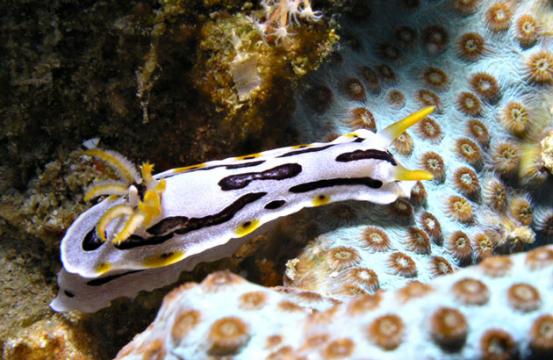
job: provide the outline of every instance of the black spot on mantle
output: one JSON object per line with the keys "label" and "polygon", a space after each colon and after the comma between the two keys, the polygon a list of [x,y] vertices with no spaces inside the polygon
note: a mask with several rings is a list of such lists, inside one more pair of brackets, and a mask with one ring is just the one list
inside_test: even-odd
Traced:
{"label": "black spot on mantle", "polygon": [[302,171],[301,165],[294,163],[284,164],[267,170],[259,172],[252,172],[227,176],[219,181],[218,184],[224,191],[240,189],[244,188],[251,182],[255,180],[280,180],[295,177]]}
{"label": "black spot on mantle", "polygon": [[302,193],[307,192],[318,189],[336,186],[350,185],[362,185],[377,189],[381,187],[383,183],[379,180],[376,180],[369,177],[364,177],[360,178],[341,178],[327,179],[315,181],[297,185],[290,188],[289,191],[293,193]]}

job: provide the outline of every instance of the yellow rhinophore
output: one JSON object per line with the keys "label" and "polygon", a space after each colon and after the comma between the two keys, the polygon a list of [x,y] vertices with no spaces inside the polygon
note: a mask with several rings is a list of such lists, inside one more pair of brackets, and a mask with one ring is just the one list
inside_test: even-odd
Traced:
{"label": "yellow rhinophore", "polygon": [[430,106],[422,109],[416,112],[411,114],[403,119],[393,123],[378,133],[378,134],[382,136],[388,140],[388,144],[391,144],[393,140],[400,136],[404,132],[410,127],[422,120],[432,113],[435,109],[435,106]]}
{"label": "yellow rhinophore", "polygon": [[428,180],[433,180],[433,175],[429,172],[425,170],[410,170],[398,164],[395,170],[394,178],[399,181],[409,181]]}

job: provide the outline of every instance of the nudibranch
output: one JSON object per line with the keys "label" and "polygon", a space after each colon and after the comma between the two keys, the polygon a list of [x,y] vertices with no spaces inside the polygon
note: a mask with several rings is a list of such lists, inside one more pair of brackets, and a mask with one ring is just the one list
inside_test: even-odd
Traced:
{"label": "nudibranch", "polygon": [[[133,295],[139,290],[149,290],[170,283],[180,271],[191,268],[200,262],[213,260],[226,256],[262,225],[305,208],[346,200],[362,200],[377,204],[390,204],[399,197],[408,197],[417,180],[431,180],[433,175],[423,170],[407,170],[386,148],[408,128],[431,114],[435,107],[428,107],[414,113],[376,133],[363,129],[341,136],[330,142],[294,146],[173,169],[152,176],[152,164],[142,164],[139,173],[132,163],[117,153],[98,149],[87,150],[86,154],[103,160],[115,170],[121,180],[94,184],[85,194],[86,200],[104,195],[108,196],[78,217],[68,230],[61,243],[61,256],[64,268],[58,276],[60,293],[52,305],[56,310],[68,309],[67,300],[76,305],[77,297],[105,301],[115,297]],[[132,290],[117,292],[115,284],[123,279],[134,282]],[[96,308],[81,306],[85,311]],[[107,288],[116,293],[105,294]]]}

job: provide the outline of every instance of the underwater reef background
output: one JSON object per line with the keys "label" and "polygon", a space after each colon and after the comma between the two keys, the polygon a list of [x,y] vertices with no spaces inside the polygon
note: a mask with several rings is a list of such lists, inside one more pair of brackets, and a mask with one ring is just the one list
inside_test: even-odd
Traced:
{"label": "underwater reef background", "polygon": [[[353,296],[373,294],[380,289],[399,289],[415,280],[426,282],[495,255],[506,255],[553,242],[553,135],[548,132],[553,120],[553,3],[544,0],[524,1],[453,0],[449,1],[314,1],[312,6],[324,16],[318,21],[289,21],[290,34],[282,39],[263,32],[255,20],[266,16],[268,2],[220,0],[100,1],[32,1],[6,1],[1,5],[0,78],[5,85],[0,93],[0,264],[4,270],[0,276],[0,342],[5,359],[75,358],[112,359],[123,346],[152,322],[169,287],[141,295],[135,300],[120,299],[110,307],[93,314],[54,314],[48,306],[56,291],[55,273],[60,269],[59,244],[65,230],[89,205],[83,201],[83,191],[93,180],[114,176],[102,163],[79,156],[82,142],[97,137],[101,147],[117,150],[135,162],[148,160],[156,164],[156,172],[179,166],[293,144],[327,140],[360,127],[378,130],[425,105],[435,105],[438,112],[394,142],[393,153],[412,168],[424,168],[433,173],[436,180],[418,185],[410,200],[401,200],[387,207],[348,202],[303,211],[297,216],[283,219],[271,233],[255,238],[221,261],[199,265],[193,272],[183,274],[180,280],[200,282],[213,271],[230,270],[261,286],[286,285],[326,297],[310,309],[326,310],[337,299],[347,301]],[[257,343],[224,348],[226,355],[256,350]]]}

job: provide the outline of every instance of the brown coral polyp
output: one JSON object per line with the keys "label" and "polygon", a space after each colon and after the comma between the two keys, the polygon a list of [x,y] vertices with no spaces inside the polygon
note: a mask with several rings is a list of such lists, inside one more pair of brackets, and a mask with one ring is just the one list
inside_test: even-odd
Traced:
{"label": "brown coral polyp", "polygon": [[521,103],[516,101],[510,101],[503,109],[501,115],[501,121],[504,127],[514,135],[521,137],[527,132],[529,123],[529,116],[525,106]]}
{"label": "brown coral polyp", "polygon": [[511,335],[502,329],[490,329],[485,331],[480,340],[480,358],[485,359],[517,359],[518,355],[516,343]]}
{"label": "brown coral polyp", "polygon": [[532,45],[536,42],[539,35],[539,25],[537,19],[533,16],[528,14],[524,14],[517,19],[516,24],[516,37],[520,44],[525,47],[528,47]]}
{"label": "brown coral polyp", "polygon": [[479,95],[484,98],[488,101],[493,102],[499,97],[500,91],[498,82],[496,78],[490,74],[485,72],[477,72],[471,77],[470,82],[472,89]]}
{"label": "brown coral polyp", "polygon": [[474,119],[467,122],[467,130],[470,135],[477,140],[479,144],[485,147],[489,145],[490,138],[489,133],[487,128],[481,121]]}
{"label": "brown coral polyp", "polygon": [[392,273],[405,277],[413,277],[417,275],[417,269],[416,264],[412,258],[405,254],[401,252],[393,252],[389,257],[387,263],[388,268],[390,269]]}
{"label": "brown coral polyp", "polygon": [[470,263],[472,256],[472,247],[468,235],[462,231],[459,230],[452,233],[449,237],[447,243],[447,247],[449,251],[458,262],[463,265]]}
{"label": "brown coral polyp", "polygon": [[541,247],[536,249],[531,250],[526,253],[526,258],[525,262],[528,267],[533,270],[541,269],[552,264],[553,264],[553,249],[545,247]]}
{"label": "brown coral polyp", "polygon": [[480,101],[477,96],[469,92],[463,92],[458,95],[457,102],[458,109],[466,115],[473,116],[480,115],[482,106]]}
{"label": "brown coral polyp", "polygon": [[411,136],[406,132],[404,132],[393,141],[392,144],[393,147],[399,154],[404,155],[408,155],[412,153],[414,148],[414,142]]}
{"label": "brown coral polyp", "polygon": [[461,13],[465,15],[467,15],[475,12],[478,8],[481,2],[481,0],[455,0],[453,4],[455,9]]}
{"label": "brown coral polyp", "polygon": [[436,217],[432,214],[428,212],[423,212],[420,217],[420,221],[424,230],[429,234],[433,241],[437,244],[441,244],[443,240],[442,231],[440,223]]}
{"label": "brown coral polyp", "polygon": [[377,71],[379,75],[384,81],[391,82],[396,82],[397,78],[395,73],[390,66],[389,66],[385,64],[381,64],[376,67]]}
{"label": "brown coral polyp", "polygon": [[431,286],[416,280],[410,281],[405,286],[401,288],[397,291],[397,295],[400,301],[404,303],[416,298],[419,298],[427,295],[433,290]]}
{"label": "brown coral polyp", "polygon": [[553,355],[553,315],[549,314],[543,314],[534,320],[530,332],[530,347],[534,355],[538,358],[551,358]]}
{"label": "brown coral polyp", "polygon": [[454,295],[457,300],[463,304],[468,305],[482,305],[486,304],[489,300],[490,293],[488,287],[481,281],[477,279],[471,278],[465,278],[459,280],[453,284],[452,290]]}
{"label": "brown coral polyp", "polygon": [[464,315],[457,309],[447,307],[443,307],[436,310],[431,317],[431,333],[433,341],[444,350],[447,352],[458,352],[465,344],[468,332],[468,324]]}
{"label": "brown coral polyp", "polygon": [[348,271],[348,281],[362,286],[364,290],[372,293],[379,289],[379,282],[378,277],[376,272],[370,269],[364,268],[355,268]]}
{"label": "brown coral polyp", "polygon": [[417,181],[417,182],[411,191],[410,198],[411,202],[415,205],[422,205],[424,201],[425,201],[427,197],[427,193],[425,188],[421,181]]}
{"label": "brown coral polyp", "polygon": [[389,250],[390,246],[390,241],[388,236],[383,229],[371,226],[368,226],[363,232],[363,239],[365,244],[369,249],[369,250],[377,252]]}
{"label": "brown coral polyp", "polygon": [[530,80],[536,83],[540,84],[549,85],[553,84],[553,53],[545,50],[542,50],[538,52],[531,55],[527,61],[527,66],[529,73]]}
{"label": "brown coral polyp", "polygon": [[405,46],[409,46],[414,44],[415,43],[417,34],[416,35],[416,30],[411,27],[407,26],[399,26],[395,31],[395,36],[397,40],[401,45]]}
{"label": "brown coral polyp", "polygon": [[365,90],[361,82],[357,79],[353,78],[349,78],[344,81],[342,86],[345,93],[350,100],[357,101],[363,101],[365,98]]}
{"label": "brown coral polyp", "polygon": [[267,296],[264,292],[258,291],[254,291],[248,292],[240,296],[240,308],[248,310],[254,310],[261,309],[265,304],[267,300]]}
{"label": "brown coral polyp", "polygon": [[365,66],[361,66],[361,74],[366,83],[369,90],[373,93],[379,93],[381,88],[380,85],[380,81],[377,74],[374,70],[369,67]]}
{"label": "brown coral polyp", "polygon": [[427,117],[419,122],[418,126],[418,130],[421,136],[426,139],[433,141],[437,140],[442,136],[442,131],[440,126],[437,121],[429,117]]}
{"label": "brown coral polyp", "polygon": [[433,256],[430,263],[431,264],[430,269],[430,271],[433,277],[439,276],[451,273],[454,271],[452,266],[444,257],[438,256]]}
{"label": "brown coral polyp", "polygon": [[431,54],[436,54],[442,51],[446,48],[449,37],[447,30],[443,27],[439,25],[433,25],[427,27],[423,29],[422,35],[422,39],[426,49]]}
{"label": "brown coral polyp", "polygon": [[441,88],[448,84],[448,76],[446,72],[441,69],[434,67],[428,67],[423,72],[423,79],[427,85],[436,87],[437,88]]}
{"label": "brown coral polyp", "polygon": [[532,206],[530,202],[524,197],[514,197],[509,204],[509,210],[513,218],[523,225],[528,226],[532,224],[533,216]]}
{"label": "brown coral polyp", "polygon": [[405,96],[400,90],[396,89],[393,89],[388,92],[387,96],[387,100],[390,105],[395,109],[402,109],[405,105],[406,101],[406,97]]}
{"label": "brown coral polyp", "polygon": [[178,314],[174,321],[171,331],[172,338],[175,343],[179,343],[183,338],[187,336],[192,329],[198,325],[201,320],[201,313],[196,310],[187,310],[179,314]]}
{"label": "brown coral polyp", "polygon": [[443,182],[445,179],[445,166],[444,162],[442,158],[438,153],[434,152],[427,152],[422,155],[421,164],[424,169],[430,172],[434,176],[434,180],[438,182]]}
{"label": "brown coral polyp", "polygon": [[429,90],[425,89],[420,89],[422,90],[417,91],[416,96],[417,99],[422,105],[427,106],[435,106],[438,113],[442,113],[443,110],[441,98],[435,93]]}
{"label": "brown coral polyp", "polygon": [[329,266],[334,270],[341,270],[355,265],[359,263],[360,259],[359,253],[354,248],[350,247],[341,246],[332,249],[328,251],[327,257]]}
{"label": "brown coral polyp", "polygon": [[217,355],[222,356],[235,354],[248,341],[250,336],[248,327],[244,321],[237,317],[229,316],[215,321],[210,328],[208,337],[210,344],[209,353],[212,355]]}
{"label": "brown coral polyp", "polygon": [[422,230],[416,227],[410,227],[408,230],[408,234],[406,244],[407,248],[411,251],[420,254],[429,254],[431,250],[430,239],[428,235]]}
{"label": "brown coral polyp", "polygon": [[407,200],[403,198],[400,198],[390,205],[391,212],[396,215],[401,217],[403,219],[401,220],[406,220],[411,221],[412,217],[413,217],[414,211],[413,207],[408,200]]}
{"label": "brown coral polyp", "polygon": [[485,259],[480,263],[480,267],[486,275],[493,277],[501,277],[506,275],[511,269],[513,264],[511,259],[507,256],[494,256]]}
{"label": "brown coral polyp", "polygon": [[492,237],[485,232],[480,232],[482,233],[477,233],[474,237],[474,248],[477,256],[477,260],[480,261],[483,259],[493,255],[495,246]]}
{"label": "brown coral polyp", "polygon": [[362,128],[367,129],[374,131],[376,130],[376,122],[374,116],[368,109],[362,107],[358,107],[351,110],[349,118],[347,120],[348,125],[353,129],[358,129]]}
{"label": "brown coral polyp", "polygon": [[507,292],[508,301],[511,307],[517,310],[524,312],[528,312],[537,310],[541,304],[541,297],[537,289],[533,286],[529,284],[523,283],[517,283],[510,286]]}
{"label": "brown coral polyp", "polygon": [[477,33],[472,32],[463,34],[459,39],[457,44],[459,56],[467,60],[474,61],[479,59],[483,54],[485,50],[485,40],[481,35]]}
{"label": "brown coral polyp", "polygon": [[365,312],[377,309],[382,299],[380,292],[373,294],[368,294],[360,295],[356,297],[349,303],[348,307],[348,311],[351,315],[355,315],[365,313]]}
{"label": "brown coral polyp", "polygon": [[476,144],[471,140],[467,138],[461,138],[456,141],[456,151],[458,155],[470,164],[475,167],[481,166],[482,162],[482,156],[481,151],[477,144]]}
{"label": "brown coral polyp", "polygon": [[486,184],[484,188],[484,197],[486,204],[496,211],[502,212],[505,208],[507,204],[507,192],[505,186],[500,181],[494,180],[489,180]]}
{"label": "brown coral polyp", "polygon": [[386,44],[381,44],[378,49],[378,53],[384,58],[392,61],[397,60],[400,58],[401,54],[399,49],[393,45],[389,43],[384,43]]}
{"label": "brown coral polyp", "polygon": [[369,326],[368,331],[368,336],[371,341],[384,350],[388,350],[388,351],[396,349],[401,343],[404,335],[405,327],[400,317],[394,314],[388,314],[376,318]]}
{"label": "brown coral polyp", "polygon": [[455,185],[458,190],[470,198],[475,199],[479,197],[480,191],[480,185],[479,180],[475,172],[471,169],[467,167],[463,167],[456,169],[453,176]]}
{"label": "brown coral polyp", "polygon": [[347,338],[343,338],[341,339],[334,340],[328,344],[324,350],[324,354],[325,358],[331,359],[346,358],[352,355],[355,347],[355,343],[351,339]]}
{"label": "brown coral polyp", "polygon": [[448,198],[447,202],[447,206],[448,212],[452,218],[462,223],[472,223],[474,219],[473,214],[473,209],[471,204],[464,198],[460,196],[453,195]]}
{"label": "brown coral polyp", "polygon": [[505,142],[497,145],[495,148],[492,156],[494,169],[500,174],[506,176],[515,176],[517,172],[519,166],[520,160],[520,151],[519,147],[515,144],[510,142]]}
{"label": "brown coral polyp", "polygon": [[508,30],[512,16],[511,5],[506,2],[498,2],[488,8],[486,12],[486,19],[489,30],[496,32]]}

